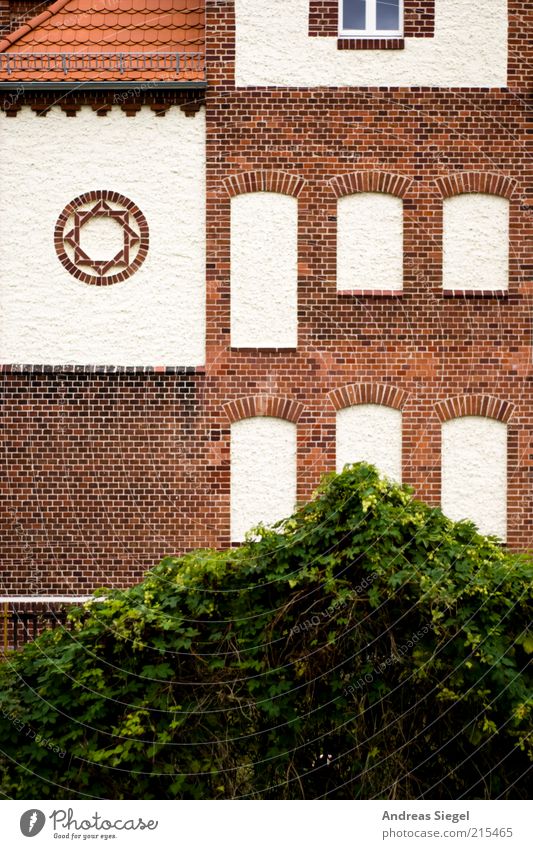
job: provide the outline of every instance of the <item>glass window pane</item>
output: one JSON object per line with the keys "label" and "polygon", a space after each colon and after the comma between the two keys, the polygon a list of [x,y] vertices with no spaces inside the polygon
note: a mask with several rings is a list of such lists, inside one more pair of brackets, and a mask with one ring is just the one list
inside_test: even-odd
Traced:
{"label": "glass window pane", "polygon": [[399,0],[377,0],[376,11],[376,27],[378,31],[399,30]]}
{"label": "glass window pane", "polygon": [[366,30],[366,0],[344,0],[343,9],[343,29],[350,30]]}

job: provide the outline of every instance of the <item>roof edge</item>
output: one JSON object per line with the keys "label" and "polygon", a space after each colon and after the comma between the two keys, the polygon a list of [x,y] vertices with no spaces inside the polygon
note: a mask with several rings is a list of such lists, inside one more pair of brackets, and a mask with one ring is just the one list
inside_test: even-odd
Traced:
{"label": "roof edge", "polygon": [[13,32],[5,35],[0,40],[0,52],[4,52],[9,49],[12,45],[22,37],[30,32],[52,17],[71,1],[69,0],[56,0],[48,8],[23,24]]}

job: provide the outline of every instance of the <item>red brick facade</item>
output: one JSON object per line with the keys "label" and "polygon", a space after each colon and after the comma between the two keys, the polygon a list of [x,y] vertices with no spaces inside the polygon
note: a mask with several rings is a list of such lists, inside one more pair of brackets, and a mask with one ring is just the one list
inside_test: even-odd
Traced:
{"label": "red brick facade", "polygon": [[[439,504],[441,423],[452,415],[487,415],[508,423],[508,541],[514,549],[533,546],[533,376],[531,342],[531,240],[533,225],[530,167],[526,156],[524,0],[510,0],[509,80],[507,89],[326,89],[234,88],[235,28],[233,0],[215,0],[207,5],[207,356],[205,373],[169,374],[4,373],[5,458],[7,467],[3,591],[27,592],[39,574],[38,591],[84,592],[104,583],[123,585],[134,581],[159,557],[199,546],[229,544],[230,422],[252,415],[282,415],[298,426],[298,500],[308,499],[323,473],[335,467],[335,411],[353,403],[382,403],[403,410],[403,478],[423,499]],[[257,190],[286,192],[298,198],[299,345],[296,351],[235,350],[230,347],[230,206],[232,194]],[[442,199],[463,191],[494,192],[510,199],[510,260],[508,293],[476,293],[476,298],[442,291]],[[336,292],[336,200],[347,192],[385,190],[404,199],[404,288],[400,293]],[[432,36],[433,2],[406,3],[405,36]],[[309,27],[313,36],[329,35],[337,2],[312,0]]]}

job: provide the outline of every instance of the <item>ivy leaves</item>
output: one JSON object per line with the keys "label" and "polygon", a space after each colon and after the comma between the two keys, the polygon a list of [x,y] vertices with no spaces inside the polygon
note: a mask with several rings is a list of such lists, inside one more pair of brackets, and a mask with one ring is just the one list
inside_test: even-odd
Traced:
{"label": "ivy leaves", "polygon": [[[223,552],[204,550],[162,560],[138,586],[122,591],[101,589],[100,598],[70,615],[71,629],[46,633],[0,666],[0,727],[6,755],[0,755],[1,790],[17,798],[41,798],[57,783],[82,799],[85,793],[108,798],[357,798],[428,795],[439,798],[488,794],[478,776],[491,773],[494,762],[502,765],[489,790],[496,795],[527,792],[520,779],[532,754],[532,563],[528,556],[509,553],[496,540],[479,535],[471,522],[453,523],[438,510],[415,500],[409,488],[381,479],[372,467],[361,463],[325,478],[315,498],[275,528],[257,528],[242,547]],[[47,757],[20,728],[34,727],[68,753],[68,758]]]}

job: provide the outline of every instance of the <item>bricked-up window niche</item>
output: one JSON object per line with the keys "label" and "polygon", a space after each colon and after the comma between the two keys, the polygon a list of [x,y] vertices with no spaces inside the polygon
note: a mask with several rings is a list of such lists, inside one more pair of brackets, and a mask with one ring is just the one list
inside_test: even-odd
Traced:
{"label": "bricked-up window niche", "polygon": [[465,416],[445,421],[442,425],[442,481],[441,502],[443,511],[453,520],[469,519],[475,522],[481,533],[493,534],[505,541],[507,530],[507,423],[482,416]]}
{"label": "bricked-up window niche", "polygon": [[381,37],[403,35],[403,0],[340,0],[340,34],[349,36],[368,37]]}
{"label": "bricked-up window niche", "polygon": [[337,288],[339,292],[380,293],[401,292],[403,287],[403,202],[401,198],[378,192],[363,192],[339,198],[337,209]]}
{"label": "bricked-up window niche", "polygon": [[294,510],[296,499],[296,469],[297,427],[295,423],[283,419],[266,416],[256,416],[231,423],[231,538],[234,543],[243,541],[247,532],[260,522],[270,524],[290,515]]}
{"label": "bricked-up window niche", "polygon": [[507,291],[509,271],[509,199],[495,195],[476,193],[467,193],[445,198],[443,202],[443,289],[449,292],[461,292],[465,291],[482,292]]}
{"label": "bricked-up window niche", "polygon": [[233,196],[231,202],[231,346],[242,348],[295,348],[297,344],[297,266],[298,202],[296,197],[273,191],[255,191]]}
{"label": "bricked-up window niche", "polygon": [[375,465],[381,473],[394,480],[401,481],[402,469],[402,414],[399,410],[377,404],[361,404],[338,410],[336,418],[336,470],[341,472],[345,464],[364,461]]}

